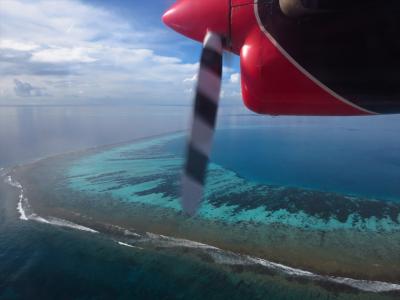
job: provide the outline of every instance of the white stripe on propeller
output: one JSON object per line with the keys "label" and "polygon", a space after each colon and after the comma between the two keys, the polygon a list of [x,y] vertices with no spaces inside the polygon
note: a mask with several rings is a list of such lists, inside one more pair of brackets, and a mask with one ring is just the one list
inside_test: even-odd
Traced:
{"label": "white stripe on propeller", "polygon": [[221,86],[222,64],[222,38],[218,35],[208,31],[204,41],[194,105],[194,113],[190,135],[188,143],[186,160],[182,182],[182,205],[184,212],[190,215],[194,215],[198,208],[202,199],[208,162],[213,138],[218,106],[219,97]]}

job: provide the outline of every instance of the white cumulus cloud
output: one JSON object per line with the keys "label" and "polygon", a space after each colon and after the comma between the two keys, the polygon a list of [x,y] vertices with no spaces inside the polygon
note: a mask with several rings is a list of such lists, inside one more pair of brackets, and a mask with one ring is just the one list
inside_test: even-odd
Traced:
{"label": "white cumulus cloud", "polygon": [[[196,72],[199,63],[186,63],[178,57],[160,54],[166,45],[154,43],[160,37],[160,29],[142,28],[133,25],[121,17],[103,9],[75,0],[39,0],[35,1],[25,0],[1,0],[0,9],[0,75],[0,103],[9,103],[18,98],[29,103],[29,96],[53,102],[66,103],[86,102],[101,103],[105,101],[131,102],[187,103],[188,97],[184,92],[186,88],[181,83]],[[45,96],[51,94],[51,98]]]}

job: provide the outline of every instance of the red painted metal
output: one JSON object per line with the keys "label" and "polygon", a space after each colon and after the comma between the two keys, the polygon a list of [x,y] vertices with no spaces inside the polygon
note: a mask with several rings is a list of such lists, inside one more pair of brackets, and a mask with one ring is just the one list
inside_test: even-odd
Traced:
{"label": "red painted metal", "polygon": [[202,42],[207,31],[208,30],[218,33],[224,36],[227,36],[229,32],[230,12],[229,14],[230,4],[229,0],[178,0],[163,16],[163,22],[176,31],[192,39]]}
{"label": "red painted metal", "polygon": [[252,4],[256,1],[254,0],[231,0],[231,4],[232,8],[234,6],[239,6],[243,5]]}
{"label": "red painted metal", "polygon": [[257,113],[277,115],[363,115],[368,114],[342,101],[325,90],[307,77],[298,69],[285,57],[281,53],[264,35],[260,30],[254,29],[247,38],[241,50],[241,75],[243,100],[246,106]]}
{"label": "red painted metal", "polygon": [[226,36],[230,34],[232,51],[241,56],[241,78],[243,99],[246,106],[257,113],[277,115],[367,115],[367,112],[352,105],[320,85],[303,72],[280,51],[262,30],[257,21],[254,9],[254,0],[234,0],[230,3],[226,0],[179,0],[163,17],[163,21],[173,29],[182,34],[198,41],[202,41],[207,29]]}

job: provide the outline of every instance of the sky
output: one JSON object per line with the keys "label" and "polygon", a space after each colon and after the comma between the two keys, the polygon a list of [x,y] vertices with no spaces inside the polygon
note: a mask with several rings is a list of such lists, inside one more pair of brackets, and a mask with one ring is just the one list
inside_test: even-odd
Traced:
{"label": "sky", "polygon": [[[174,32],[161,22],[161,16],[174,1],[170,0],[153,0],[149,1],[127,0],[0,0],[0,105],[81,105],[140,104],[191,105],[201,45]],[[229,66],[225,66],[222,96],[223,104],[236,105],[241,104],[238,57],[229,60]]]}

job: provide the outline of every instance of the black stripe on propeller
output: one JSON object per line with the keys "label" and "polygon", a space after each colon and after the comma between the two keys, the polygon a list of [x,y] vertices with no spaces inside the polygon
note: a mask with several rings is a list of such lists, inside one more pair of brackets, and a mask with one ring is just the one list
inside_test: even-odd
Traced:
{"label": "black stripe on propeller", "polygon": [[205,37],[202,52],[194,105],[194,110],[190,135],[187,148],[186,159],[182,181],[182,205],[184,212],[190,215],[194,215],[199,207],[203,196],[203,192],[206,174],[215,126],[220,92],[221,86],[223,42],[221,36],[209,31]]}

